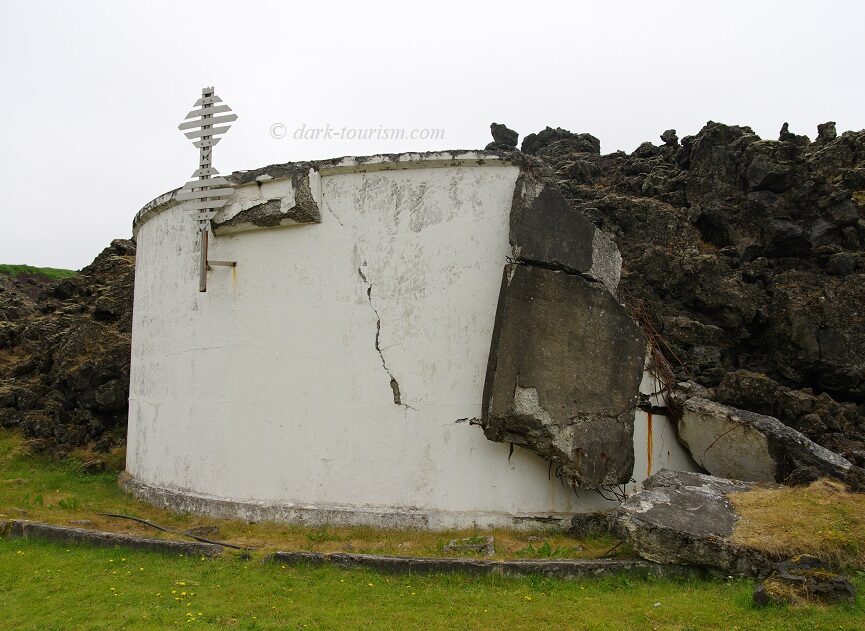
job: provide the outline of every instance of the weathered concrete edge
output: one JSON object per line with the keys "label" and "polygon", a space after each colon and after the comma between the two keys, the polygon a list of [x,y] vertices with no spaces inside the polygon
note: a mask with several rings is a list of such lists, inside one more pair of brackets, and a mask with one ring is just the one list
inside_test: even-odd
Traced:
{"label": "weathered concrete edge", "polygon": [[655,577],[676,578],[707,575],[706,571],[701,568],[686,566],[664,565],[636,559],[507,560],[495,561],[457,558],[401,557],[346,553],[287,552],[278,551],[268,556],[265,561],[290,565],[331,565],[348,568],[364,568],[387,573],[410,574],[459,573],[478,575],[522,576],[539,575],[563,579],[574,579],[620,575],[639,577],[651,576]]}
{"label": "weathered concrete edge", "polygon": [[238,519],[256,522],[288,523],[312,526],[369,526],[386,529],[407,529],[440,530],[474,525],[478,527],[508,527],[517,530],[565,530],[570,524],[572,513],[548,513],[536,515],[511,515],[500,513],[471,513],[471,523],[466,521],[462,513],[455,512],[427,510],[419,508],[360,507],[351,505],[272,504],[250,501],[245,502],[221,499],[156,486],[140,481],[125,472],[118,480],[120,487],[137,498],[156,506],[177,512],[197,514],[220,519]]}
{"label": "weathered concrete edge", "polygon": [[67,544],[83,544],[99,547],[107,547],[112,548],[118,546],[147,551],[195,556],[217,557],[223,553],[222,546],[206,543],[156,539],[123,534],[62,526],[24,520],[8,520],[0,523],[0,531],[4,536],[27,539],[32,538]]}
{"label": "weathered concrete edge", "polygon": [[[381,154],[355,157],[349,156],[322,160],[275,164],[249,171],[234,172],[226,177],[232,185],[238,186],[256,181],[256,177],[267,176],[268,181],[287,179],[296,171],[314,169],[324,176],[348,173],[366,173],[380,171],[431,168],[486,166],[511,166],[516,164],[509,152],[478,150],[447,150],[431,152],[409,152],[397,154]],[[132,228],[135,235],[140,224],[159,212],[166,210],[178,204],[176,195],[180,188],[169,191],[158,196],[147,203],[138,211],[133,219]]]}

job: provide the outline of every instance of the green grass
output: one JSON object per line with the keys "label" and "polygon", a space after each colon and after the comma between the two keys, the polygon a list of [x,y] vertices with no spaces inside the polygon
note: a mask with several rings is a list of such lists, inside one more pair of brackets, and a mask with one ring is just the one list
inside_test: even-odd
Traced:
{"label": "green grass", "polygon": [[742,629],[788,630],[825,629],[861,630],[865,612],[862,600],[853,606],[755,609],[750,603],[751,582],[598,579],[569,582],[540,578],[513,579],[454,575],[432,576],[389,576],[368,571],[271,565],[233,559],[207,560],[125,550],[59,546],[43,542],[0,539],[0,609],[3,629],[161,629],[179,626],[249,629],[522,629],[685,630]]}
{"label": "green grass", "polygon": [[[216,521],[161,511],[135,501],[117,488],[114,473],[86,474],[74,463],[58,463],[30,454],[18,433],[0,432],[0,518],[23,518],[59,523],[93,519],[95,528],[119,530],[150,536],[164,536],[131,523],[110,521],[93,514],[98,511],[125,512],[179,528],[208,524],[219,525],[219,538],[260,546],[251,559],[243,560],[230,551],[218,559],[53,544],[44,541],[0,538],[0,629],[161,629],[182,626],[239,629],[589,629],[610,630],[652,629],[677,631],[755,629],[863,629],[865,602],[860,598],[855,605],[754,609],[749,598],[754,585],[748,581],[600,579],[569,581],[541,578],[470,577],[462,575],[396,576],[327,567],[285,567],[261,561],[269,549],[341,550],[351,544],[356,551],[410,554],[435,554],[442,541],[462,533],[385,532],[368,529],[307,529],[291,526]],[[529,541],[529,533],[495,532],[497,542],[507,543],[500,557],[559,557],[578,543],[559,534]],[[582,542],[593,554],[608,541]],[[865,589],[865,574],[855,579],[858,589]]]}
{"label": "green grass", "polygon": [[5,274],[13,276],[24,275],[40,275],[52,279],[61,279],[75,276],[77,272],[73,270],[45,267],[36,267],[28,265],[24,265],[0,264],[0,274]]}

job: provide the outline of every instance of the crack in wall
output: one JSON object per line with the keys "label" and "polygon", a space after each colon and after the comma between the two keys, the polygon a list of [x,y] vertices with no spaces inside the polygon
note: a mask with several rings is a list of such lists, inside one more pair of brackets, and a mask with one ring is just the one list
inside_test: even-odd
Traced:
{"label": "crack in wall", "polygon": [[376,331],[374,343],[375,348],[381,360],[382,366],[390,379],[390,385],[393,395],[393,401],[395,405],[401,405],[408,409],[414,409],[409,405],[402,403],[400,388],[398,382],[388,367],[380,344],[381,318],[377,310],[373,304],[372,295],[373,284],[369,282],[361,268],[358,268],[358,274],[367,287],[366,293],[370,307],[376,317]]}
{"label": "crack in wall", "polygon": [[556,272],[561,272],[568,275],[582,278],[588,282],[594,284],[603,284],[603,281],[588,272],[582,272],[561,264],[542,261],[524,258],[518,256],[513,262],[513,264],[544,269]]}
{"label": "crack in wall", "polygon": [[341,220],[326,203],[321,204],[334,218],[341,227],[345,228],[345,225]]}

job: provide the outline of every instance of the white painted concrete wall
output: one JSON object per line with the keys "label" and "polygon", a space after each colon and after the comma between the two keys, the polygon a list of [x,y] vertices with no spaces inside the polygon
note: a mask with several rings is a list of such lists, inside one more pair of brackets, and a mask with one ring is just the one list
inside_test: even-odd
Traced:
{"label": "white painted concrete wall", "polygon": [[[263,505],[303,507],[312,522],[317,510],[343,510],[358,523],[400,525],[399,515],[423,516],[431,528],[531,524],[519,516],[549,516],[611,507],[592,491],[576,494],[548,476],[548,463],[517,447],[509,461],[507,445],[490,442],[467,419],[480,417],[482,392],[502,270],[508,255],[508,216],[518,168],[511,166],[460,166],[321,175],[322,223],[245,232],[211,239],[210,259],[239,261],[236,269],[216,268],[209,274],[207,293],[198,293],[196,230],[182,205],[151,213],[138,227],[127,469],[138,482],[200,498]],[[656,417],[654,466],[679,457],[672,429]],[[646,445],[638,412],[636,476],[644,478]],[[402,405],[394,405],[390,374],[399,382]],[[255,183],[240,187],[239,200],[254,196]],[[276,191],[282,184],[273,180],[262,185]]]}

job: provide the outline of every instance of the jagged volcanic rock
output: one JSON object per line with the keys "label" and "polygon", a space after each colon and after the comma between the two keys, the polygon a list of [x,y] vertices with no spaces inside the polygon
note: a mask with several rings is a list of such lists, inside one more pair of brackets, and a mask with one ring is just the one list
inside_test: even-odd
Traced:
{"label": "jagged volcanic rock", "polygon": [[38,447],[62,456],[81,446],[104,452],[124,443],[127,413],[135,245],[132,241],[116,240],[75,277],[56,281],[31,277],[0,276],[0,426],[18,428]]}
{"label": "jagged volcanic rock", "polygon": [[821,124],[817,142],[793,133],[785,126],[778,141],[760,139],[750,128],[709,122],[697,135],[678,139],[674,129],[663,132],[661,146],[645,142],[632,153],[600,154],[594,137],[551,128],[526,136],[521,149],[549,163],[567,200],[601,229],[613,235],[623,259],[621,293],[653,331],[678,380],[693,380],[709,389],[709,399],[775,417],[860,466],[865,465],[865,225],[865,131],[837,134],[832,123]]}

